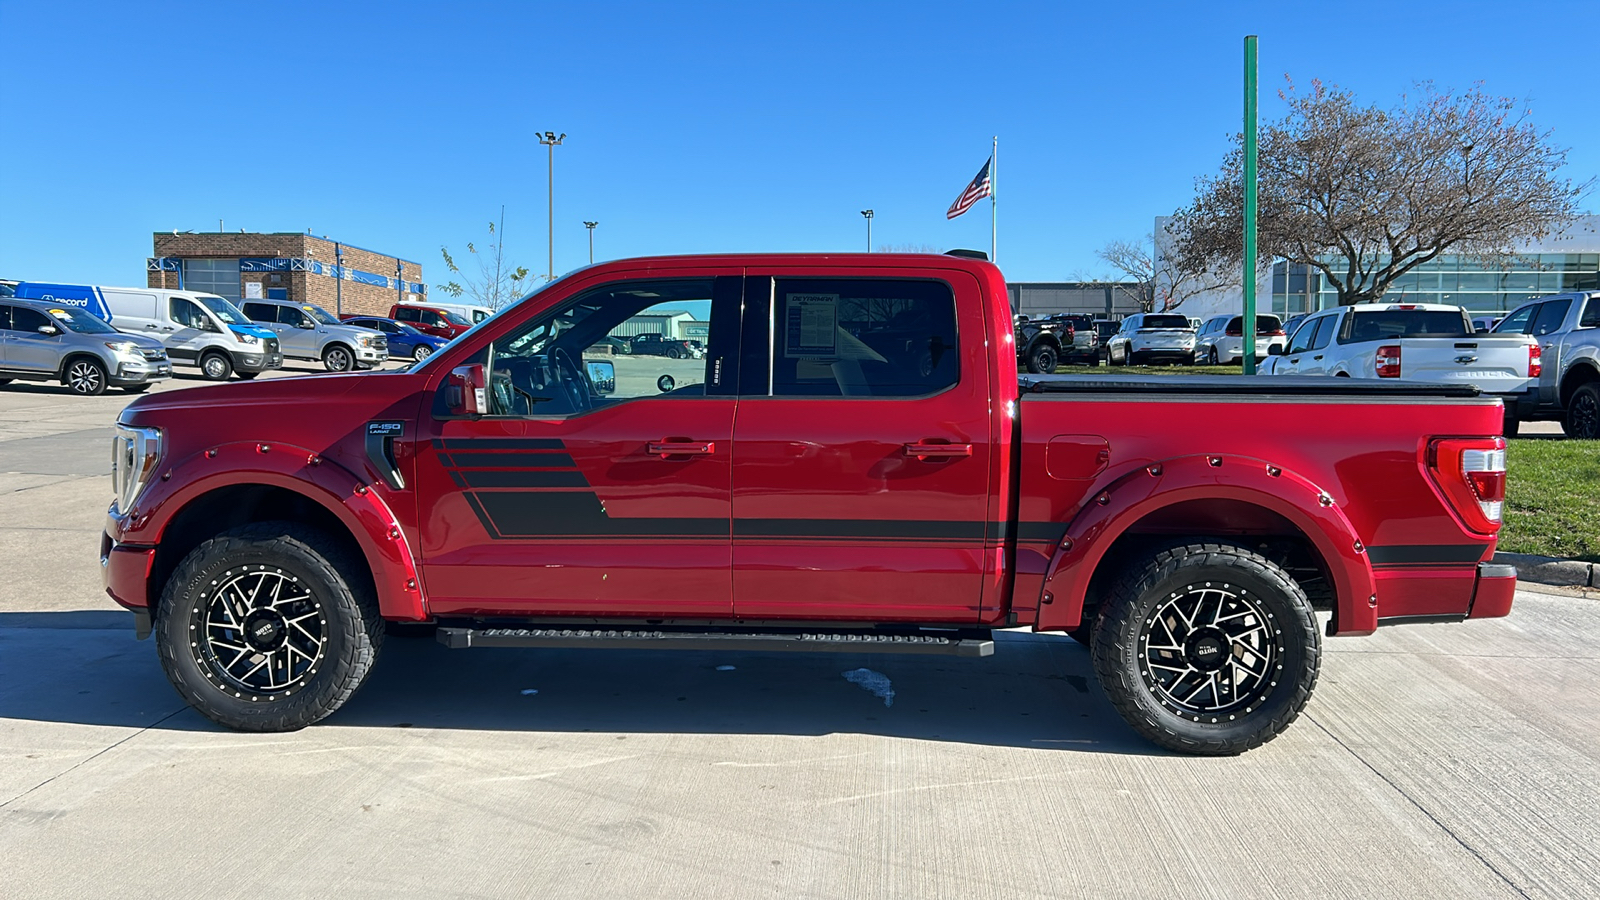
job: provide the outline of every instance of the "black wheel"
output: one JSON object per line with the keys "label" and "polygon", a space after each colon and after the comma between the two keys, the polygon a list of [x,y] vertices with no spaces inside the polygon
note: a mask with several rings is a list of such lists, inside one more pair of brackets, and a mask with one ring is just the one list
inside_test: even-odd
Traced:
{"label": "black wheel", "polygon": [[127,393],[132,394],[141,394],[149,390],[153,385],[147,382],[142,384],[123,386],[122,390]]}
{"label": "black wheel", "polygon": [[1600,439],[1600,383],[1592,382],[1580,386],[1570,400],[1562,423],[1565,434],[1570,438],[1591,440]]}
{"label": "black wheel", "polygon": [[93,396],[103,394],[107,386],[107,374],[103,365],[93,358],[80,358],[71,361],[67,366],[62,380],[72,393],[84,396]]}
{"label": "black wheel", "polygon": [[1057,349],[1048,343],[1039,343],[1030,349],[1026,361],[1028,372],[1038,374],[1053,374],[1057,369],[1059,357]]}
{"label": "black wheel", "polygon": [[1144,363],[1139,354],[1130,350],[1125,353],[1125,364],[1132,366],[1137,366]]}
{"label": "black wheel", "polygon": [[1215,345],[1208,350],[1207,357],[1207,365],[1216,366],[1220,364],[1217,350]]}
{"label": "black wheel", "polygon": [[1255,552],[1231,544],[1197,543],[1164,549],[1119,581],[1100,609],[1091,651],[1101,684],[1123,718],[1147,739],[1170,750],[1201,755],[1234,755],[1269,741],[1291,724],[1309,700],[1319,672],[1321,641],[1314,612],[1303,590],[1281,567]]}
{"label": "black wheel", "polygon": [[165,586],[156,614],[155,633],[164,670],[180,694],[203,715],[231,729],[259,732],[293,731],[317,722],[341,707],[364,681],[382,643],[385,629],[374,599],[348,574],[361,565],[320,532],[287,521],[240,526],[202,543],[183,560]]}
{"label": "black wheel", "polygon": [[254,380],[261,372],[238,372],[237,375],[241,380]]}
{"label": "black wheel", "polygon": [[677,347],[669,347],[666,354],[668,358],[675,360],[681,358],[681,353]]}
{"label": "black wheel", "polygon": [[420,362],[428,358],[433,352],[432,348],[426,345],[418,345],[414,347],[412,357],[415,362]]}
{"label": "black wheel", "polygon": [[229,379],[234,371],[231,361],[225,354],[213,352],[203,356],[200,361],[200,366],[202,374],[206,379],[214,381],[225,381]]}
{"label": "black wheel", "polygon": [[14,379],[6,378],[0,378],[0,387],[10,383]]}
{"label": "black wheel", "polygon": [[350,350],[341,344],[335,344],[328,347],[323,354],[323,361],[327,370],[333,372],[343,372],[350,371],[354,366],[354,357]]}

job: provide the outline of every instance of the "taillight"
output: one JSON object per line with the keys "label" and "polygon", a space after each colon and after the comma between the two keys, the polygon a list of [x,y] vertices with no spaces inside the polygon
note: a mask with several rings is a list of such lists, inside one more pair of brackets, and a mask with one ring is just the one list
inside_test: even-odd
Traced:
{"label": "taillight", "polygon": [[1542,373],[1542,346],[1536,343],[1528,347],[1528,378],[1534,378],[1540,377]]}
{"label": "taillight", "polygon": [[1401,345],[1386,345],[1378,348],[1375,359],[1377,376],[1381,378],[1399,378],[1401,374]]}
{"label": "taillight", "polygon": [[1480,438],[1476,439],[1441,439],[1430,443],[1428,465],[1434,480],[1468,528],[1479,533],[1494,534],[1501,525],[1506,483],[1506,444],[1503,438]]}
{"label": "taillight", "polygon": [[1231,327],[1225,330],[1225,334],[1228,336],[1243,336],[1242,326],[1237,328]]}

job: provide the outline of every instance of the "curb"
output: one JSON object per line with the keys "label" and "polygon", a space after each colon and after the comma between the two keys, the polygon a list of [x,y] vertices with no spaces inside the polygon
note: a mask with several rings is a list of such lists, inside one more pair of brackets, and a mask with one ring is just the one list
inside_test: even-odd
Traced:
{"label": "curb", "polygon": [[1496,552],[1493,558],[1494,563],[1514,565],[1517,569],[1519,580],[1549,585],[1575,587],[1600,587],[1600,565],[1592,563],[1534,555]]}

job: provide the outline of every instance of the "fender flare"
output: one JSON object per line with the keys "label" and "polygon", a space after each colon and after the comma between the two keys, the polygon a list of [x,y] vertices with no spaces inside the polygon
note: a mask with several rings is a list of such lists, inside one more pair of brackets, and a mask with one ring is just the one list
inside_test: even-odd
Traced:
{"label": "fender flare", "polygon": [[1370,634],[1377,629],[1376,582],[1365,548],[1333,496],[1302,476],[1257,458],[1210,454],[1162,460],[1125,473],[1102,485],[1072,520],[1046,571],[1043,590],[1051,599],[1040,596],[1037,630],[1069,630],[1079,626],[1090,580],[1114,542],[1149,513],[1189,500],[1222,499],[1246,502],[1281,515],[1308,537],[1326,565],[1335,591],[1335,618],[1329,632],[1342,635]]}
{"label": "fender flare", "polygon": [[[312,500],[334,515],[348,530],[360,548],[372,574],[383,617],[414,622],[428,619],[420,575],[405,532],[379,492],[347,469],[306,448],[282,443],[232,442],[198,452],[171,465],[145,491],[123,531],[121,541],[156,546],[173,520],[194,501],[218,489],[254,484],[283,488]],[[166,479],[181,471],[182,478],[171,483]],[[170,483],[179,485],[168,493],[160,490]]]}

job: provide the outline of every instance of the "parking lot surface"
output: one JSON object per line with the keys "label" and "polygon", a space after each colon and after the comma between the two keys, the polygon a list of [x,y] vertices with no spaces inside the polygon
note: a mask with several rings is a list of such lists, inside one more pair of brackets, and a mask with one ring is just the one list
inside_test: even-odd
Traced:
{"label": "parking lot surface", "polygon": [[[75,398],[55,385],[0,388],[0,869],[0,895],[25,897],[502,896],[643,898],[852,897],[1584,897],[1600,893],[1600,601],[1521,591],[1511,617],[1468,624],[1400,627],[1366,638],[1330,640],[1318,690],[1302,719],[1274,743],[1235,759],[1172,756],[1144,742],[1121,722],[1097,688],[1087,652],[1065,637],[1005,632],[992,658],[962,661],[869,655],[450,650],[423,638],[391,638],[368,685],[324,724],[290,735],[244,735],[223,731],[187,708],[164,678],[152,643],[134,641],[131,618],[103,596],[96,554],[109,491],[109,428],[129,395]],[[156,390],[181,390],[204,382],[180,378]]]}

